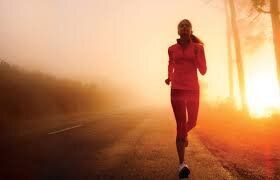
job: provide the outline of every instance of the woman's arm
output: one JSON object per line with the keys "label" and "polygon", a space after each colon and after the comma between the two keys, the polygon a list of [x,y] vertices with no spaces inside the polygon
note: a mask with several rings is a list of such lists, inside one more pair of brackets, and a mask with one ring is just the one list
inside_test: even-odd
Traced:
{"label": "woman's arm", "polygon": [[196,48],[195,51],[197,59],[196,57],[195,60],[195,64],[199,71],[201,75],[205,75],[207,71],[206,59],[205,57],[204,46],[200,44],[195,47]]}
{"label": "woman's arm", "polygon": [[172,52],[170,46],[168,49],[169,62],[168,60],[168,78],[171,82],[173,78],[174,61],[172,56]]}

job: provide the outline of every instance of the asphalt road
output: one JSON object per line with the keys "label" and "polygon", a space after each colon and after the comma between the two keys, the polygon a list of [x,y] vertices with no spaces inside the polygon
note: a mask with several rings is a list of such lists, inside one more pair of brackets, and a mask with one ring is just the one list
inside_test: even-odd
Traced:
{"label": "asphalt road", "polygon": [[[6,138],[2,144],[1,170],[0,179],[93,179],[97,180],[106,179],[137,179],[141,180],[150,179],[161,179],[174,180],[178,179],[178,161],[175,143],[176,126],[173,114],[169,111],[142,111],[122,112],[80,115],[58,124],[46,123],[36,130],[32,130],[32,126],[28,126],[28,129],[22,129],[23,132],[21,136],[10,138]],[[204,146],[199,140],[196,135],[192,133],[189,140],[190,142],[185,154],[186,161],[192,171],[189,179],[198,180],[210,179],[212,180],[227,179],[225,180],[236,179],[228,171],[224,169],[216,159]]]}

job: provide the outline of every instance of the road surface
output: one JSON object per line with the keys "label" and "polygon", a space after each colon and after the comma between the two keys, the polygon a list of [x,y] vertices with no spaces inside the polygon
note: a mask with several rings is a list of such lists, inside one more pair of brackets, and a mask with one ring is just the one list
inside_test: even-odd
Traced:
{"label": "road surface", "polygon": [[[15,136],[11,138],[6,138],[3,143],[1,162],[2,179],[93,179],[97,180],[106,179],[131,179],[148,180],[161,179],[174,180],[178,179],[178,161],[175,143],[176,129],[175,121],[173,115],[169,110],[165,111],[158,110],[153,112],[143,111],[121,112],[98,114],[88,114],[73,117],[59,123],[45,123],[41,128],[32,129],[32,126],[22,130],[21,136]],[[205,147],[199,140],[195,134],[191,133],[189,137],[190,142],[185,154],[186,161],[191,170],[190,180],[203,180],[236,179],[231,173],[224,169],[216,159]]]}

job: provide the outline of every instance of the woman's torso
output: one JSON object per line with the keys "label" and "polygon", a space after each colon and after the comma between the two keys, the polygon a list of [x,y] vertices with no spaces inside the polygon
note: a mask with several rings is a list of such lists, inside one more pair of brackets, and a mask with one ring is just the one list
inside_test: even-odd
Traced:
{"label": "woman's torso", "polygon": [[185,47],[181,46],[177,41],[177,43],[171,46],[170,49],[172,58],[174,62],[173,63],[173,68],[174,68],[172,81],[171,82],[171,88],[174,89],[179,89],[195,91],[199,90],[199,86],[197,74],[197,69],[194,63],[194,58],[196,58],[195,54],[194,49],[195,44],[193,43],[188,44],[188,46],[184,48]]}

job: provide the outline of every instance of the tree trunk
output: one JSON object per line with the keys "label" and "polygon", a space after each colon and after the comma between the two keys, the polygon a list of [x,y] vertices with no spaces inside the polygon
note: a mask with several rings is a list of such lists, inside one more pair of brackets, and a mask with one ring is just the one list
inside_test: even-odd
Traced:
{"label": "tree trunk", "polygon": [[272,23],[273,35],[274,46],[275,50],[276,62],[276,68],[279,88],[280,90],[280,22],[279,17],[278,0],[270,0],[270,10]]}
{"label": "tree trunk", "polygon": [[238,27],[237,28],[236,15],[235,8],[233,0],[229,0],[229,6],[231,17],[231,21],[233,33],[234,42],[235,48],[236,58],[238,77],[239,87],[241,99],[242,107],[244,112],[248,113],[248,110],[246,98],[246,91],[244,74],[243,67],[243,61],[242,57],[240,41]]}
{"label": "tree trunk", "polygon": [[230,101],[234,102],[233,87],[233,63],[232,52],[231,35],[230,18],[230,14],[228,4],[228,0],[225,0],[224,2],[225,8],[226,20],[227,36],[227,40],[228,64],[228,69],[229,87],[229,97]]}

